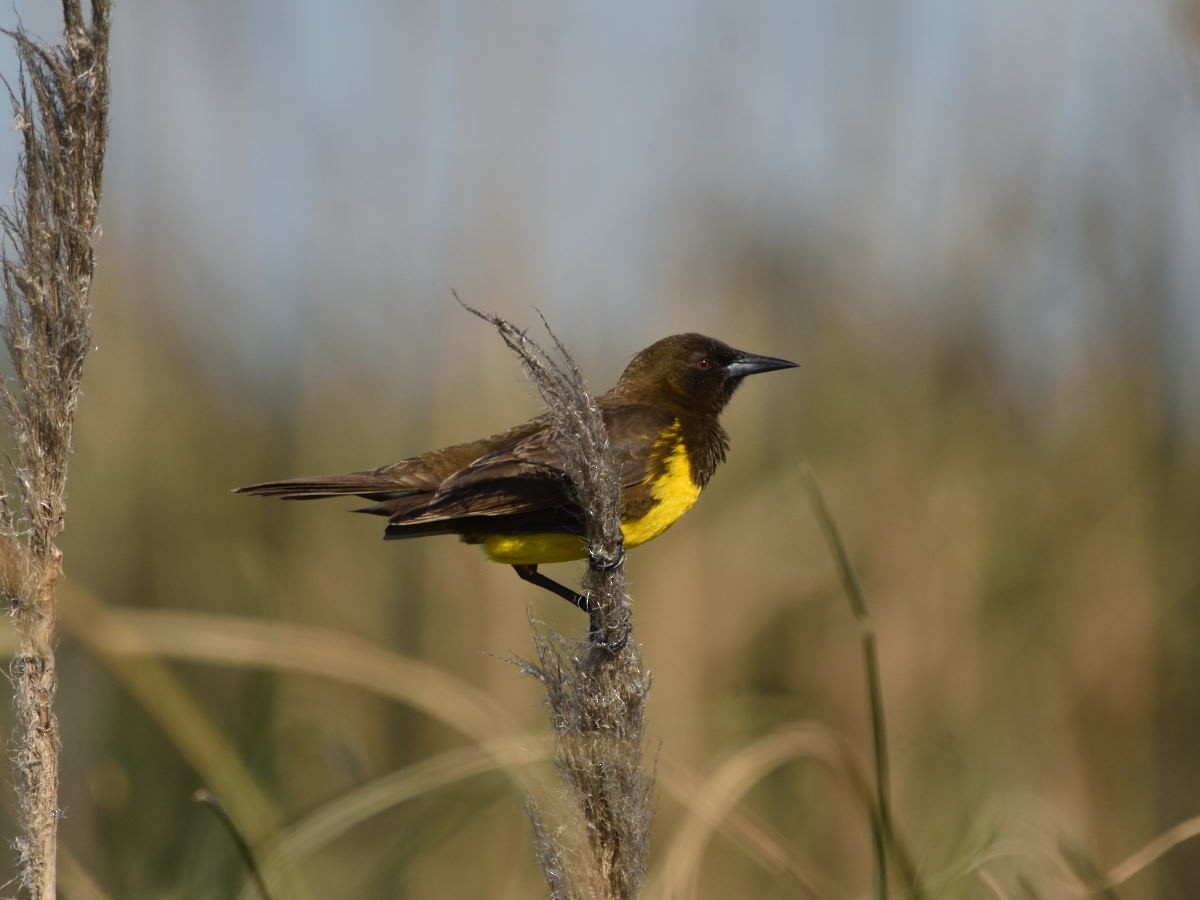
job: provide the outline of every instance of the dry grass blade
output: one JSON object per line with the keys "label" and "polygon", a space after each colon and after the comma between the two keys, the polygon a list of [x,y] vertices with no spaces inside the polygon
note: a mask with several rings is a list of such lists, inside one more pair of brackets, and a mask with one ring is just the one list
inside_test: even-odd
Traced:
{"label": "dry grass blade", "polygon": [[996,900],[1010,900],[1007,894],[1002,888],[997,880],[988,872],[981,868],[976,872],[976,876],[980,883],[984,885]]}
{"label": "dry grass blade", "polygon": [[1152,840],[1106,872],[1102,871],[1085,853],[1064,838],[1059,839],[1059,858],[1072,879],[1067,889],[1077,896],[1116,897],[1116,888],[1128,881],[1150,866],[1171,850],[1188,841],[1200,836],[1200,817],[1193,817],[1177,824]]}
{"label": "dry grass blade", "polygon": [[[477,775],[498,771],[507,772],[542,761],[550,755],[549,743],[525,736],[490,743],[487,747],[470,746],[449,751],[376,779],[341,795],[306,815],[279,835],[264,855],[264,870],[268,873],[297,861],[309,859],[331,842],[380,813],[422,795]],[[239,900],[252,900],[249,886],[239,894]]]}
{"label": "dry grass blade", "polygon": [[1108,900],[1117,900],[1117,894],[1114,886],[1108,882],[1099,868],[1087,853],[1064,836],[1059,839],[1058,849],[1061,858],[1081,884],[1087,885],[1087,893]]}
{"label": "dry grass blade", "polygon": [[645,876],[652,811],[652,779],[643,768],[644,709],[650,685],[632,636],[632,618],[623,563],[623,537],[620,526],[621,486],[609,450],[606,427],[572,358],[548,327],[557,354],[553,357],[512,324],[496,316],[465,307],[493,325],[522,362],[547,405],[547,419],[565,450],[565,470],[581,512],[589,563],[583,586],[591,604],[590,639],[583,647],[551,631],[533,626],[537,660],[521,666],[544,685],[555,735],[555,759],[563,786],[551,828],[545,820],[545,811],[530,802],[537,852],[554,900],[608,898],[624,900],[638,896]]}
{"label": "dry grass blade", "polygon": [[[754,785],[780,766],[795,759],[812,758],[845,775],[857,794],[861,794],[863,782],[847,750],[825,726],[802,723],[787,727],[745,746],[724,763],[695,791],[689,807],[691,812],[667,851],[661,873],[648,893],[655,898],[674,898],[692,896],[705,849],[712,835],[732,813],[735,807]],[[810,884],[798,879],[798,888],[802,896],[815,897],[821,894]]]}
{"label": "dry grass blade", "polygon": [[220,665],[233,665],[319,675],[406,703],[481,744],[508,730],[508,718],[493,701],[470,684],[437,667],[401,655],[359,637],[319,627],[177,611],[153,610],[116,610],[97,608],[93,604],[95,639],[107,653],[131,656],[162,656]]}
{"label": "dry grass blade", "polygon": [[1200,817],[1193,817],[1177,824],[1154,839],[1110,870],[1106,877],[1107,884],[1115,887],[1130,879],[1171,850],[1187,841],[1200,836]]}
{"label": "dry grass blade", "polygon": [[16,45],[21,66],[17,88],[7,85],[23,147],[13,207],[0,211],[4,237],[2,276],[6,299],[4,337],[14,375],[13,382],[0,384],[0,402],[6,413],[16,454],[0,498],[1,589],[10,603],[20,641],[11,669],[16,704],[17,742],[13,764],[22,832],[14,841],[20,856],[22,885],[34,899],[56,896],[59,730],[53,707],[56,679],[54,648],[56,615],[55,588],[63,568],[56,541],[64,525],[67,469],[84,360],[91,346],[90,304],[109,101],[108,53],[110,10],[107,0],[92,0],[90,22],[84,17],[79,0],[63,0],[64,44],[47,48],[19,30],[6,32]]}
{"label": "dry grass blade", "polygon": [[[739,804],[716,822],[717,830],[751,860],[768,872],[789,874],[800,886],[812,885],[824,880],[823,876],[808,869],[785,843],[785,839],[755,814]],[[699,798],[703,797],[708,781],[670,757],[661,757],[658,762],[656,782],[664,794],[693,814]],[[837,892],[827,884],[824,889],[816,892],[821,896],[831,896]]]}

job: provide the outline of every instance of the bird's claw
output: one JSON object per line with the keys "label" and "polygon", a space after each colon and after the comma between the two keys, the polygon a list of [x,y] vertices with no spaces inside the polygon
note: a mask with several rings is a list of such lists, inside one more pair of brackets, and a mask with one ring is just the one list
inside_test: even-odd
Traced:
{"label": "bird's claw", "polygon": [[598,572],[609,572],[623,565],[625,558],[625,550],[623,546],[618,546],[616,554],[612,556],[589,549],[588,554],[589,568]]}
{"label": "bird's claw", "polygon": [[588,635],[590,641],[593,648],[605,651],[615,656],[623,650],[628,643],[631,629],[628,625],[617,629],[618,634],[610,640],[610,633],[606,633],[606,629],[601,628],[593,619]]}

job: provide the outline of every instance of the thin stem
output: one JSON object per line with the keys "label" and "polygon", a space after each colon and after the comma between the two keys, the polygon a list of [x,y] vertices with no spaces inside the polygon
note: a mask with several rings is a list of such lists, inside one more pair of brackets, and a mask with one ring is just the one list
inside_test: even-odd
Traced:
{"label": "thin stem", "polygon": [[222,824],[225,830],[230,836],[252,877],[263,900],[272,900],[260,866],[249,844],[227,811],[215,795],[204,789],[198,789],[193,795],[193,800],[209,808]]}
{"label": "thin stem", "polygon": [[834,558],[842,585],[859,628],[863,661],[866,678],[871,725],[875,782],[875,803],[872,834],[876,876],[875,895],[879,900],[885,900],[888,894],[887,856],[892,853],[905,876],[911,894],[916,898],[924,895],[917,874],[906,854],[899,852],[893,826],[890,798],[890,775],[881,681],[874,625],[862,587],[838,528],[811,467],[806,463],[802,470],[802,478],[819,525]]}

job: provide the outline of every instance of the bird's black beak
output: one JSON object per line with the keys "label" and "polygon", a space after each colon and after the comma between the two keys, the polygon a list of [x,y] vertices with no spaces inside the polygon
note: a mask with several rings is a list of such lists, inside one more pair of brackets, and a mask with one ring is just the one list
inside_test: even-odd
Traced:
{"label": "bird's black beak", "polygon": [[738,356],[725,369],[732,378],[741,378],[753,374],[788,368],[797,367],[797,363],[782,359],[759,355],[738,350]]}

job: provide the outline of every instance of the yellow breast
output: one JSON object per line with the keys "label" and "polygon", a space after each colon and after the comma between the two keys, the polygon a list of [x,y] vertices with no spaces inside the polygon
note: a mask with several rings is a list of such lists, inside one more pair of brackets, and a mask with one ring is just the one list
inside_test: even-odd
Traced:
{"label": "yellow breast", "polygon": [[[624,521],[621,525],[626,548],[636,547],[662,534],[695,503],[702,489],[693,481],[687,453],[679,434],[679,426],[677,422],[663,433],[656,445],[656,452],[665,452],[662,472],[657,477],[647,476],[649,490],[654,502],[647,513],[638,519]],[[489,535],[479,541],[484,553],[493,561],[511,565],[539,564],[577,560],[586,557],[586,543],[578,536],[557,534],[533,534],[529,535]]]}
{"label": "yellow breast", "polygon": [[690,465],[685,448],[678,435],[678,422],[665,433],[658,443],[670,447],[665,462],[663,473],[649,485],[651,495],[655,501],[648,512],[639,519],[625,522],[621,525],[626,547],[635,547],[662,534],[696,503],[702,488],[692,480]]}

